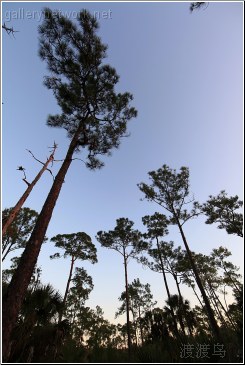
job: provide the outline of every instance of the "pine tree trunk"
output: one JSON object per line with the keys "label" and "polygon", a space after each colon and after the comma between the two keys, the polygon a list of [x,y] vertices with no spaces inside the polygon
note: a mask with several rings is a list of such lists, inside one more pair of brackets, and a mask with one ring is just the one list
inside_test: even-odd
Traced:
{"label": "pine tree trunk", "polygon": [[193,285],[191,285],[193,291],[199,303],[201,308],[204,310],[205,310],[204,306],[202,302],[195,289],[194,283]]}
{"label": "pine tree trunk", "polygon": [[141,343],[142,347],[144,343],[143,332],[141,320],[141,316],[140,305],[139,308],[139,325],[140,329]]}
{"label": "pine tree trunk", "polygon": [[237,284],[232,278],[230,274],[227,270],[223,264],[223,269],[231,281],[234,287],[234,289],[239,293],[237,294],[241,294],[241,290],[237,285]]}
{"label": "pine tree trunk", "polygon": [[219,319],[222,325],[223,326],[227,329],[226,321],[225,320],[222,314],[215,298],[213,294],[210,290],[206,289],[209,297],[210,303],[212,303],[214,310],[214,311]]}
{"label": "pine tree trunk", "polygon": [[166,289],[169,302],[170,310],[174,326],[174,330],[177,338],[181,338],[180,337],[178,329],[176,320],[173,309],[171,305],[171,296],[168,285],[166,275],[162,258],[161,254],[160,249],[158,238],[157,236],[156,238],[157,242],[157,246],[160,263],[161,264],[161,268],[163,276],[165,287]]}
{"label": "pine tree trunk", "polygon": [[[174,279],[176,283],[177,288],[180,302],[180,308],[185,315],[185,309],[182,295],[180,289],[177,277],[177,275],[173,274]],[[183,315],[181,314],[179,314],[179,319],[181,328],[184,335],[184,336],[186,335],[185,328],[183,320]]]}
{"label": "pine tree trunk", "polygon": [[196,282],[199,288],[203,298],[206,308],[207,313],[209,318],[211,328],[216,339],[221,341],[221,338],[219,328],[213,313],[213,311],[210,304],[199,275],[199,274],[194,261],[185,236],[181,225],[177,216],[175,216],[176,221],[181,234],[182,239],[186,249],[187,253],[193,272],[195,276]]}
{"label": "pine tree trunk", "polygon": [[128,354],[129,360],[130,362],[131,356],[131,339],[130,326],[129,309],[129,300],[128,285],[127,268],[127,262],[125,250],[124,250],[123,254],[124,260],[125,279],[125,284],[126,302],[126,308],[127,326],[127,330],[128,342],[127,340],[128,346]]}
{"label": "pine tree trunk", "polygon": [[73,270],[75,259],[76,258],[72,257],[71,262],[70,270],[69,275],[67,282],[66,288],[62,304],[62,307],[60,312],[59,315],[58,323],[60,323],[61,322],[64,309],[68,293],[70,285],[71,280],[72,278]]}
{"label": "pine tree trunk", "polygon": [[32,190],[35,185],[39,180],[51,161],[53,161],[56,148],[54,146],[54,150],[46,162],[33,181],[28,186],[26,190],[15,206],[11,211],[10,214],[4,223],[2,229],[2,236],[6,235],[7,230],[14,220],[16,216],[19,212],[24,203],[30,194]]}
{"label": "pine tree trunk", "polygon": [[214,296],[215,299],[216,297],[216,302],[219,303],[220,306],[224,312],[230,323],[236,332],[237,330],[237,329],[232,319],[227,311],[224,306],[220,299],[216,293],[211,283],[209,282],[208,282],[210,289]]}
{"label": "pine tree trunk", "polygon": [[2,331],[3,335],[2,350],[3,361],[7,363],[11,347],[11,336],[27,289],[42,245],[55,205],[60,193],[64,179],[72,161],[72,157],[77,145],[77,143],[82,126],[82,120],[70,144],[65,158],[59,171],[56,176],[52,186],[37,220],[31,236],[21,257],[20,262],[17,268],[6,293],[3,299],[2,320]]}

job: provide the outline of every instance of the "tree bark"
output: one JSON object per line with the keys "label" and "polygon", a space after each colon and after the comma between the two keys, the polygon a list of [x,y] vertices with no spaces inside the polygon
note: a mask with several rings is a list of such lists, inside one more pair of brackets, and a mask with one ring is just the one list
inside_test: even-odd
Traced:
{"label": "tree bark", "polygon": [[70,285],[71,280],[72,278],[73,270],[75,259],[72,255],[70,270],[69,275],[67,282],[66,288],[62,304],[61,312],[60,310],[58,322],[59,323],[61,322],[64,309],[68,293]]}
{"label": "tree bark", "polygon": [[127,260],[126,256],[125,249],[123,251],[124,262],[125,280],[125,284],[126,302],[126,310],[127,326],[127,330],[128,342],[127,340],[128,346],[128,352],[129,362],[131,359],[131,338],[130,327],[129,310],[129,301],[128,284],[127,267]]}
{"label": "tree bark", "polygon": [[200,277],[190,250],[185,236],[181,225],[177,216],[175,214],[175,218],[177,222],[178,227],[180,231],[182,239],[186,249],[187,253],[193,272],[195,276],[196,282],[202,295],[205,305],[208,316],[213,333],[217,340],[222,341],[218,325],[217,323],[207,296],[202,283]]}
{"label": "tree bark", "polygon": [[11,347],[11,336],[28,286],[45,236],[55,205],[60,193],[64,179],[72,161],[72,157],[77,145],[77,143],[82,126],[82,120],[79,126],[71,141],[65,158],[59,171],[56,176],[52,186],[37,220],[31,236],[21,257],[20,262],[16,271],[12,278],[11,282],[3,299],[2,320],[3,318],[2,331],[3,335],[2,350],[3,361],[7,362]]}
{"label": "tree bark", "polygon": [[4,236],[5,235],[7,230],[14,220],[16,216],[19,212],[24,203],[30,194],[32,190],[35,185],[39,180],[51,161],[53,161],[56,148],[56,146],[55,145],[54,150],[42,168],[32,182],[28,186],[26,190],[19,200],[15,206],[11,211],[10,215],[9,216],[4,223],[2,229],[2,236]]}

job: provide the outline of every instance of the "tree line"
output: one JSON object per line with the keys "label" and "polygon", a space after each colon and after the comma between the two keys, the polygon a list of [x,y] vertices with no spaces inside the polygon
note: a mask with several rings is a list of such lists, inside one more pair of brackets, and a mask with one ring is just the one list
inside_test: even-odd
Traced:
{"label": "tree line", "polygon": [[[118,299],[121,303],[115,317],[126,313],[126,325],[115,325],[104,319],[102,310],[98,305],[95,310],[84,306],[93,288],[93,280],[83,267],[75,266],[77,262],[88,260],[94,265],[97,261],[96,248],[90,236],[84,232],[69,234],[59,234],[49,239],[59,251],[50,256],[50,259],[70,257],[70,267],[65,292],[63,297],[50,285],[43,285],[40,280],[41,269],[35,266],[22,307],[15,326],[10,357],[12,361],[24,362],[28,359],[44,362],[62,360],[64,351],[72,345],[76,349],[75,354],[81,360],[94,360],[93,356],[97,353],[101,356],[101,351],[108,349],[116,351],[117,356],[131,361],[136,356],[139,361],[143,361],[146,355],[143,350],[149,345],[162,343],[164,348],[171,344],[171,350],[161,355],[170,361],[175,361],[174,355],[182,345],[191,342],[196,343],[204,339],[227,344],[227,335],[238,342],[233,350],[232,354],[237,353],[241,345],[242,333],[242,285],[238,267],[228,260],[231,254],[226,248],[221,246],[215,249],[208,255],[197,253],[175,245],[173,241],[167,241],[168,227],[173,224],[179,225],[177,219],[155,211],[155,213],[141,218],[146,231],[142,232],[133,227],[135,223],[126,218],[118,218],[114,229],[106,232],[100,230],[95,237],[104,248],[112,249],[121,255],[124,266],[125,290]],[[187,168],[181,168],[179,173],[165,165],[158,170],[148,174],[155,177],[154,184],[148,185],[141,183],[139,187],[150,201],[163,203],[164,191],[168,192],[167,197],[171,197],[171,206],[177,210],[181,228],[180,235],[183,239],[183,224],[195,217],[205,213],[207,224],[218,223],[218,229],[225,229],[228,234],[234,234],[242,237],[242,214],[238,212],[242,205],[237,196],[230,197],[223,191],[215,197],[211,196],[203,205],[189,198],[189,172]],[[15,221],[3,239],[3,261],[10,252],[24,248],[38,217],[38,213],[28,208],[22,208]],[[128,283],[128,262],[131,258],[153,271],[162,275],[163,283],[160,287],[167,303],[162,309],[156,306],[149,284],[142,284],[137,277],[132,283]],[[13,257],[11,268],[3,271],[4,291],[8,289],[10,280],[16,272],[20,257]],[[41,331],[45,332],[52,329],[55,341],[51,350],[47,344],[48,334],[40,352],[36,343]],[[189,301],[182,294],[183,285],[191,288],[199,304],[192,308]],[[173,278],[176,285],[176,293],[170,293],[169,276]],[[226,298],[231,290],[235,299],[234,304],[228,304]],[[16,343],[15,336],[21,330],[25,332],[25,336]],[[3,215],[8,215],[11,209],[5,209]],[[189,212],[185,209],[187,204],[191,205]],[[56,335],[61,331],[63,338]],[[165,211],[172,213],[165,205]],[[147,350],[147,357],[152,350]],[[125,349],[129,352],[126,358]],[[201,282],[203,292],[199,288]],[[27,333],[27,323],[30,327]],[[41,319],[37,316],[40,311]],[[217,328],[213,327],[214,320]],[[43,316],[47,316],[43,323]],[[207,307],[205,300],[209,303]]]}

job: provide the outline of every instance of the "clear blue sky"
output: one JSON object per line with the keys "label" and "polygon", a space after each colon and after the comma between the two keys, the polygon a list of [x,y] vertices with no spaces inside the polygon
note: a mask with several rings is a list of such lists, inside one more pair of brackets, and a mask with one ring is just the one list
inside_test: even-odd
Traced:
{"label": "clear blue sky", "polygon": [[[113,229],[117,218],[127,217],[135,222],[135,228],[142,229],[141,217],[162,210],[155,204],[139,200],[143,197],[136,184],[147,179],[147,172],[166,164],[176,169],[187,165],[190,169],[191,189],[196,199],[201,202],[225,189],[229,195],[238,195],[243,198],[243,39],[243,6],[242,2],[210,3],[207,9],[190,14],[188,3],[75,3],[71,2],[63,3],[17,3],[5,2],[2,7],[2,18],[6,25],[19,31],[14,38],[2,32],[2,55],[3,79],[2,83],[3,113],[2,204],[3,208],[13,206],[26,188],[17,169],[18,164],[24,166],[29,180],[35,176],[40,167],[25,150],[30,149],[37,158],[44,160],[48,155],[48,146],[52,146],[54,139],[58,144],[56,159],[63,159],[69,143],[64,130],[49,129],[46,125],[47,115],[60,112],[53,95],[43,85],[43,76],[47,74],[46,65],[38,58],[38,32],[41,10],[45,6],[62,11],[76,12],[84,8],[101,15],[99,35],[108,46],[108,63],[115,67],[121,77],[118,90],[131,92],[134,96],[134,105],[138,110],[138,117],[129,124],[130,138],[122,140],[121,148],[113,152],[112,157],[104,159],[106,165],[101,171],[91,172],[79,161],[74,161],[67,175],[47,233],[49,238],[59,233],[69,233],[84,231],[91,236],[98,250],[98,265],[83,264],[93,279],[95,287],[87,304],[93,307],[100,305],[108,319],[113,320],[118,303],[117,299],[124,289],[124,276],[121,256],[114,251],[101,248],[95,237],[97,231]],[[212,226],[205,225],[203,217],[186,224],[185,230],[191,250],[207,254],[214,248],[224,244],[232,253],[232,261],[242,268],[243,246],[242,240]],[[50,242],[43,246],[38,262],[43,268],[42,282],[50,282],[64,294],[70,261],[49,260],[49,255],[56,251]],[[129,281],[139,277],[142,282],[151,284],[153,294],[161,308],[166,297],[161,276],[144,269],[134,261],[129,262]],[[53,181],[47,172],[33,191],[25,205],[39,212]],[[173,226],[167,239],[175,241],[176,245],[183,245],[177,229]],[[183,289],[184,296],[194,302],[190,289]],[[175,286],[170,279],[172,293],[176,292]],[[55,174],[61,165],[57,164],[53,169]]]}

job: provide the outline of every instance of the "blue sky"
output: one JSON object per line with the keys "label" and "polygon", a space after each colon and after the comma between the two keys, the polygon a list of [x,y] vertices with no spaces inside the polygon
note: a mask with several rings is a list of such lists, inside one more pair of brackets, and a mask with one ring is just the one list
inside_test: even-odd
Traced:
{"label": "blue sky", "polygon": [[[119,3],[113,2],[85,3],[38,3],[5,2],[2,6],[2,18],[6,25],[19,31],[14,37],[2,32],[2,97],[3,103],[2,122],[2,208],[13,206],[26,188],[16,167],[20,165],[25,166],[28,180],[32,180],[41,167],[25,150],[30,149],[38,159],[45,160],[49,153],[48,146],[52,146],[54,139],[58,145],[56,159],[63,159],[69,143],[64,130],[51,129],[46,126],[47,114],[59,113],[59,109],[53,96],[43,85],[43,76],[47,75],[46,65],[38,57],[38,29],[41,11],[44,6],[64,12],[68,11],[77,12],[84,7],[101,18],[99,34],[108,47],[108,63],[115,67],[120,77],[117,91],[130,91],[134,96],[133,104],[138,110],[138,117],[129,123],[130,138],[123,139],[119,150],[113,151],[112,157],[104,159],[105,166],[101,171],[91,172],[79,161],[74,161],[67,175],[47,233],[48,238],[60,233],[86,232],[91,236],[98,250],[98,265],[83,264],[93,278],[95,287],[87,304],[93,307],[100,305],[108,319],[112,320],[118,304],[118,297],[124,289],[123,263],[120,255],[113,251],[101,248],[95,237],[97,231],[113,229],[117,218],[127,217],[135,222],[135,228],[142,229],[141,217],[161,210],[157,205],[140,200],[143,196],[137,187],[137,183],[148,180],[147,173],[165,164],[178,170],[182,166],[189,166],[190,172],[191,190],[199,202],[204,202],[210,194],[217,195],[223,188],[231,195],[238,195],[243,198],[243,39],[243,6],[241,2],[210,3],[207,9],[190,14],[188,3]],[[232,253],[232,260],[237,266],[243,267],[243,251],[242,240],[212,226],[205,225],[203,217],[186,224],[185,230],[191,250],[207,254],[214,248],[224,244]],[[63,293],[69,269],[69,260],[49,260],[49,255],[56,251],[50,242],[43,246],[38,262],[43,268],[42,281],[51,283]],[[161,308],[166,297],[161,276],[144,269],[134,261],[129,262],[129,281],[139,277],[143,284],[150,282],[154,296]],[[33,191],[25,205],[39,212],[53,181],[47,172]],[[182,246],[180,234],[175,227],[171,227],[168,239]],[[184,296],[195,303],[190,290],[183,287]],[[169,277],[172,293],[176,292],[174,284]],[[59,163],[53,167],[54,174],[59,170]]]}

